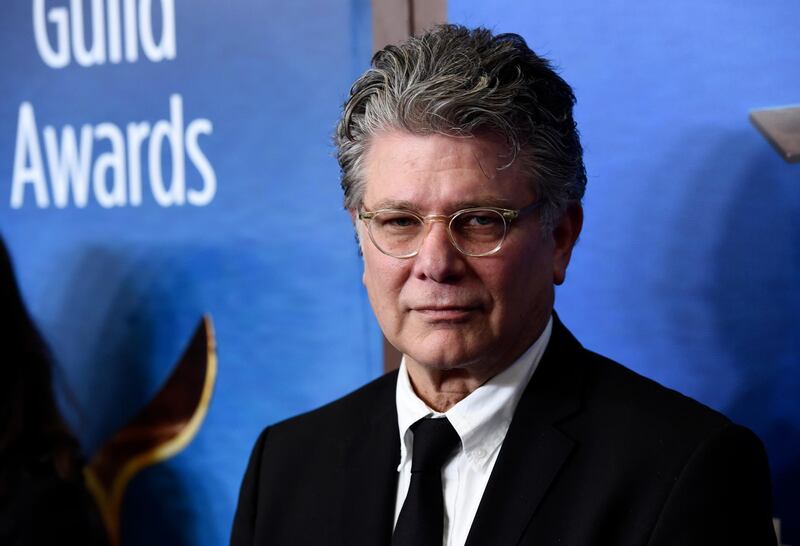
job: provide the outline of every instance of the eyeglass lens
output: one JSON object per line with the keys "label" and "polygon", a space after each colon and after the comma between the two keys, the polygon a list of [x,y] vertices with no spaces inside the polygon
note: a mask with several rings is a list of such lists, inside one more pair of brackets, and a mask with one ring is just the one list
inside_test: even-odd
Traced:
{"label": "eyeglass lens", "polygon": [[[487,254],[496,250],[503,241],[506,230],[506,221],[498,211],[487,209],[478,209],[461,212],[455,215],[450,222],[448,227],[451,240],[462,253],[473,255]],[[425,223],[420,217],[405,211],[380,211],[375,214],[369,223],[370,234],[375,244],[385,253],[399,257],[414,255],[421,246],[426,233]]]}

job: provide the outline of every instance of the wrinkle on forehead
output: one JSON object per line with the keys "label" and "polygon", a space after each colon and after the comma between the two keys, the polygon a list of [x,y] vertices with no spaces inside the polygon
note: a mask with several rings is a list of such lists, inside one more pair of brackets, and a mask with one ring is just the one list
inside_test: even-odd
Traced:
{"label": "wrinkle on forehead", "polygon": [[[367,152],[367,157],[374,160],[366,162],[379,172],[384,164],[393,161],[406,165],[410,171],[440,172],[445,170],[458,169],[469,170],[470,166],[465,166],[463,159],[466,153],[473,159],[471,163],[484,175],[485,180],[494,180],[499,172],[507,169],[514,161],[499,164],[506,159],[507,155],[497,150],[503,148],[504,140],[491,136],[454,136],[438,134],[418,135],[398,130],[393,130],[377,134],[371,140],[371,145]],[[432,157],[425,153],[426,143],[433,138],[445,144],[445,155]],[[393,144],[399,144],[402,140],[404,151],[409,142],[413,142],[419,153],[405,153],[399,156]],[[383,143],[380,156],[375,159],[375,144],[379,141]],[[470,147],[463,147],[466,142]]]}
{"label": "wrinkle on forehead", "polygon": [[503,139],[480,136],[466,138],[441,135],[416,135],[403,131],[390,131],[374,136],[364,164],[366,183],[363,206],[371,211],[388,208],[399,208],[411,210],[421,214],[448,214],[464,208],[487,206],[515,209],[527,204],[529,196],[520,194],[518,190],[525,186],[517,175],[517,168],[505,169],[504,144]]}

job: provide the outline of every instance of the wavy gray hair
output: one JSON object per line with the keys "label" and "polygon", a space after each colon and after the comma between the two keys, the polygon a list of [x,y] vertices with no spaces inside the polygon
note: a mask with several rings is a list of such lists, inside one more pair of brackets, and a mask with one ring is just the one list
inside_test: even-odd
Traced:
{"label": "wavy gray hair", "polygon": [[585,190],[586,178],[579,136],[572,113],[575,98],[569,85],[556,73],[547,60],[535,54],[520,35],[512,34],[495,35],[485,28],[470,29],[457,25],[440,25],[418,37],[412,37],[402,44],[387,46],[372,57],[372,66],[352,86],[334,137],[341,174],[345,209],[354,210],[361,208],[364,192],[363,161],[372,136],[384,131],[398,129],[417,134],[439,133],[456,136],[497,135],[509,145],[508,165],[517,160],[522,161],[522,171],[528,173],[537,195],[542,201],[542,225],[550,229],[569,204],[580,202]]}

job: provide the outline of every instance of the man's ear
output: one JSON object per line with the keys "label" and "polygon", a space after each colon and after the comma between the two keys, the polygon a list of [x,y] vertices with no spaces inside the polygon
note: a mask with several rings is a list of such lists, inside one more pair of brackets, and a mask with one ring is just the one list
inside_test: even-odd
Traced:
{"label": "man's ear", "polygon": [[[361,245],[362,242],[361,237],[359,230],[358,214],[356,209],[348,208],[347,211],[351,218],[353,225],[355,240],[358,249],[358,253],[361,258],[363,263],[364,256],[363,249]],[[362,283],[366,285],[366,268],[365,266],[362,275]]]}
{"label": "man's ear", "polygon": [[554,244],[553,275],[553,281],[555,285],[559,285],[564,282],[566,275],[566,271],[571,258],[572,250],[578,238],[582,228],[583,220],[583,211],[580,203],[575,203],[568,206],[554,227],[552,235]]}
{"label": "man's ear", "polygon": [[353,227],[356,240],[359,246],[359,254],[363,256],[363,252],[361,246],[361,234],[359,230],[360,226],[360,223],[358,219],[358,214],[357,210],[351,209],[347,209],[347,211],[350,216]]}

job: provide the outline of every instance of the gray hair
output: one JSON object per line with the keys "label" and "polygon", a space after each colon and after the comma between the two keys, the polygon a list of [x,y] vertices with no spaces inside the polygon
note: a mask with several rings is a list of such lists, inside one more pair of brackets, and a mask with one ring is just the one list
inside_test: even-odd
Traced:
{"label": "gray hair", "polygon": [[509,145],[508,165],[519,159],[523,172],[528,173],[542,205],[542,225],[550,229],[568,205],[580,202],[585,190],[586,176],[579,136],[572,113],[575,98],[569,85],[556,73],[547,60],[535,54],[518,34],[495,34],[484,28],[470,29],[457,25],[440,25],[399,45],[390,45],[373,55],[371,66],[353,85],[334,136],[346,209],[355,210],[361,208],[364,192],[363,161],[372,136],[385,131],[397,129],[420,135],[438,133],[455,136],[497,135]]}

